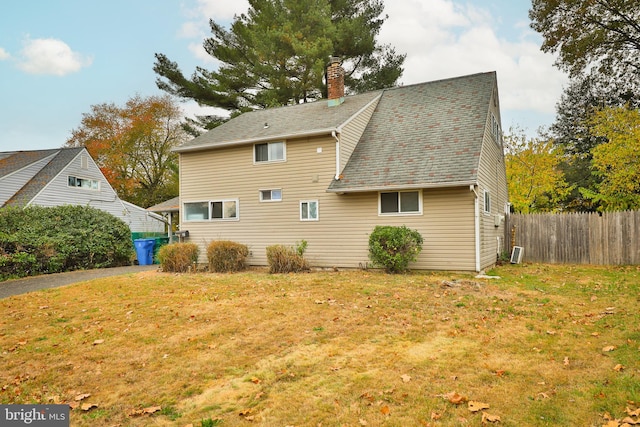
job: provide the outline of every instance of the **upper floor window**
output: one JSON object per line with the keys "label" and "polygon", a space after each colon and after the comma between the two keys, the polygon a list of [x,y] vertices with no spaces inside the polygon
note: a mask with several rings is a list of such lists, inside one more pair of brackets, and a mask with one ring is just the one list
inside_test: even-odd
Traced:
{"label": "upper floor window", "polygon": [[491,122],[492,120],[491,126],[492,136],[496,144],[500,145],[502,141],[501,140],[501,131],[500,126],[495,116],[496,115],[491,114]]}
{"label": "upper floor window", "polygon": [[397,191],[395,192],[383,192],[379,193],[379,214],[417,214],[421,213],[421,191]]}
{"label": "upper floor window", "polygon": [[93,190],[99,190],[99,181],[97,180],[81,178],[73,176],[68,176],[68,186],[73,187],[86,189]]}
{"label": "upper floor window", "polygon": [[254,162],[267,162],[284,161],[285,159],[286,151],[284,142],[273,142],[269,143],[255,144],[254,147]]}
{"label": "upper floor window", "polygon": [[262,202],[273,201],[282,201],[282,190],[280,189],[273,189],[269,190],[260,190],[260,201]]}
{"label": "upper floor window", "polygon": [[489,190],[484,190],[484,212],[488,214],[491,213],[491,194]]}

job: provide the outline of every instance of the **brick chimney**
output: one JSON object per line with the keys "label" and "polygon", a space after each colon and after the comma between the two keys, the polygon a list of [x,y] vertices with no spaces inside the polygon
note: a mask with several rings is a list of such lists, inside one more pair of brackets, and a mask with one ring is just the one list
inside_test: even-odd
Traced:
{"label": "brick chimney", "polygon": [[340,105],[344,100],[344,70],[340,63],[340,58],[336,57],[330,57],[330,64],[327,70],[327,82],[328,104],[330,107]]}

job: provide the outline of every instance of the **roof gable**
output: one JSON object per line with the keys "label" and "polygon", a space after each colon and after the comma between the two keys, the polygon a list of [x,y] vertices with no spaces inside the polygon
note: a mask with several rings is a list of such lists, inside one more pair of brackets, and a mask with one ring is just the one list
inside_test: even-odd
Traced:
{"label": "roof gable", "polygon": [[346,97],[341,105],[330,107],[326,101],[318,101],[290,106],[252,111],[236,117],[192,140],[187,142],[174,150],[178,152],[194,151],[215,148],[224,146],[294,138],[315,135],[328,134],[338,129],[364,108],[380,96],[381,91],[376,91],[363,94]]}
{"label": "roof gable", "polygon": [[340,180],[334,180],[328,190],[337,192],[411,188],[454,185],[468,185],[476,182],[480,157],[492,95],[496,84],[496,74],[492,72],[431,82],[385,90],[367,127],[352,156],[342,172]]}
{"label": "roof gable", "polygon": [[25,206],[54,178],[85,148],[63,148],[55,150],[44,150],[15,152],[10,155],[0,159],[0,176],[3,176],[2,172],[11,170],[15,171],[18,164],[23,168],[48,156],[55,154],[47,164],[34,176],[30,179],[11,197],[6,202],[3,206]]}

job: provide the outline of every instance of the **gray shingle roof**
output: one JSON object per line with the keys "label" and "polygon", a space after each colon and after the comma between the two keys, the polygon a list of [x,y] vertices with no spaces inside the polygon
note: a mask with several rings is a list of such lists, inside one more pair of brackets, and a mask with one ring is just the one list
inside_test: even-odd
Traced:
{"label": "gray shingle roof", "polygon": [[428,187],[454,185],[467,185],[476,181],[484,132],[492,94],[496,84],[495,71],[385,90],[369,123],[351,158],[343,170],[342,178],[331,183],[329,190],[339,192]]}
{"label": "gray shingle roof", "polygon": [[[60,148],[62,149],[27,151],[21,151],[9,153],[0,153],[0,177],[17,170],[53,154],[58,152],[44,167],[5,203],[4,206],[25,206],[56,176],[85,148]],[[5,154],[11,154],[3,157],[1,156]]]}
{"label": "gray shingle roof", "polygon": [[329,107],[326,100],[290,106],[260,110],[245,113],[178,147],[175,151],[180,152],[210,148],[221,146],[290,138],[298,136],[304,136],[328,134],[337,129],[363,108],[379,96],[381,91],[345,97],[342,105]]}

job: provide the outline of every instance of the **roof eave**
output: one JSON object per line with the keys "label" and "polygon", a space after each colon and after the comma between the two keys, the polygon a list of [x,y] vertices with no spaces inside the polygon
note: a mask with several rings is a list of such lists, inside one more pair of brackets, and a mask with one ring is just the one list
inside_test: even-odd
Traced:
{"label": "roof eave", "polygon": [[367,192],[390,191],[399,191],[411,189],[433,189],[442,188],[465,187],[478,185],[477,180],[471,180],[467,181],[444,182],[436,183],[425,183],[401,185],[375,186],[338,188],[328,188],[326,192],[335,193],[362,193]]}
{"label": "roof eave", "polygon": [[184,147],[184,146],[177,147],[171,150],[178,153],[194,152],[240,145],[252,144],[269,141],[286,140],[298,138],[312,137],[328,135],[339,130],[336,126],[331,128],[319,129],[289,134],[284,134],[245,139],[225,142],[217,142]]}

